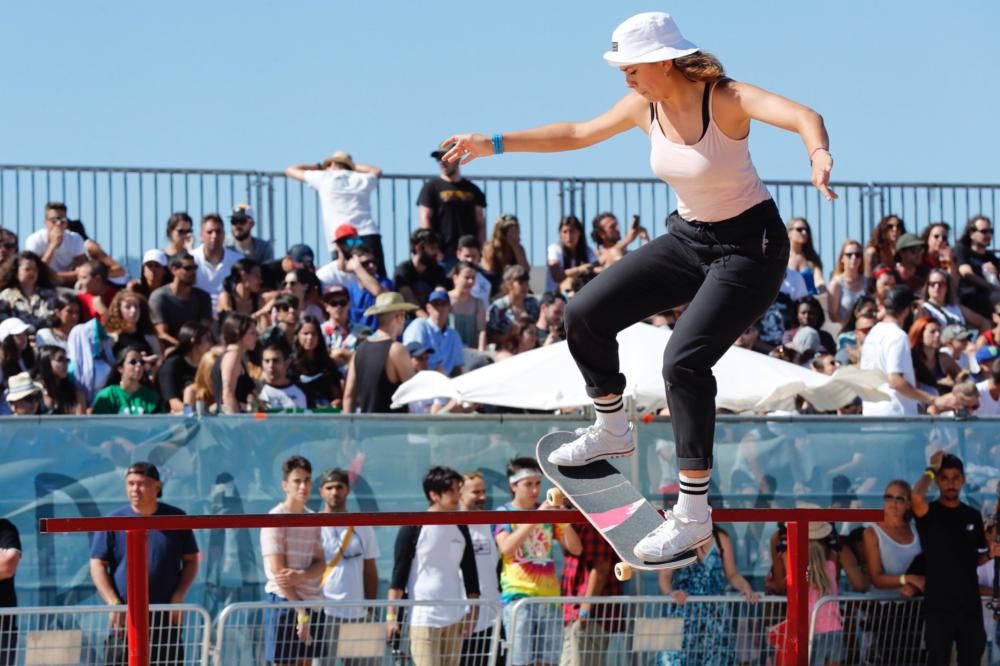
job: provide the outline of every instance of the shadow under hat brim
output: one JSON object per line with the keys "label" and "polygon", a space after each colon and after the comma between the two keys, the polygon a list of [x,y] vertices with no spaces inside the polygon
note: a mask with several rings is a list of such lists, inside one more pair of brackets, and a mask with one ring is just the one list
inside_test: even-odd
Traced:
{"label": "shadow under hat brim", "polygon": [[43,387],[36,383],[33,388],[21,390],[16,393],[8,393],[6,399],[8,403],[12,403],[36,395],[40,396],[43,392]]}
{"label": "shadow under hat brim", "polygon": [[395,303],[382,306],[374,305],[370,307],[364,312],[364,316],[373,316],[377,315],[403,311],[413,311],[418,309],[418,306],[408,303]]}
{"label": "shadow under hat brim", "polygon": [[667,61],[693,54],[702,50],[690,42],[683,40],[679,47],[661,47],[642,55],[629,58],[623,57],[623,54],[617,51],[606,51],[603,55],[603,59],[612,67]]}

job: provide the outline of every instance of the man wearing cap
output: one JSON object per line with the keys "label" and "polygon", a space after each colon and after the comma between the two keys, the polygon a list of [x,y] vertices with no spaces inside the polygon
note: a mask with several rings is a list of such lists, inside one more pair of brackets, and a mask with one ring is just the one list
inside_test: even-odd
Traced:
{"label": "man wearing cap", "polygon": [[10,377],[7,382],[6,400],[13,416],[30,416],[44,413],[42,397],[43,389],[42,385],[34,381],[29,372],[22,372]]}
{"label": "man wearing cap", "polygon": [[[148,600],[150,604],[182,604],[198,572],[199,551],[193,531],[188,530],[147,531],[148,579]],[[98,532],[92,537],[89,572],[100,598],[109,605],[121,605],[127,602],[126,541],[124,532]],[[160,501],[164,487],[157,467],[150,462],[134,462],[125,472],[125,489],[129,504],[111,512],[108,516],[168,516],[185,515],[185,511]],[[184,663],[182,612],[150,613],[150,663]],[[111,614],[107,653],[118,652],[124,666],[125,614],[116,612]]]}
{"label": "man wearing cap", "polygon": [[972,354],[967,352],[972,334],[967,328],[958,324],[950,324],[942,328],[941,335],[942,346],[940,351],[952,357],[961,370],[972,372]]}
{"label": "man wearing cap", "polygon": [[42,262],[49,266],[53,283],[71,288],[76,280],[75,269],[87,260],[84,240],[80,235],[68,229],[67,207],[63,202],[48,202],[45,208],[44,228],[33,233],[26,238],[24,249],[33,252],[39,256]]}
{"label": "man wearing cap", "polygon": [[321,331],[331,358],[345,370],[353,355],[358,339],[352,328],[350,318],[351,298],[347,288],[342,285],[336,284],[325,289],[322,299],[328,319],[321,324]]}
{"label": "man wearing cap", "polygon": [[255,212],[248,204],[238,204],[233,208],[230,219],[231,229],[231,236],[225,241],[225,246],[245,256],[263,264],[274,260],[273,245],[271,241],[253,236],[252,231],[255,226]]}
{"label": "man wearing cap", "polygon": [[431,157],[438,162],[440,175],[426,181],[418,197],[419,228],[435,231],[441,238],[441,249],[446,267],[455,263],[458,240],[462,235],[471,234],[476,236],[482,246],[485,242],[485,216],[486,198],[481,189],[461,175],[458,161],[443,161],[442,157],[448,152],[442,148],[431,152]]}
{"label": "man wearing cap", "polygon": [[292,166],[285,170],[286,176],[305,182],[315,189],[319,196],[324,224],[330,244],[331,256],[337,252],[335,233],[340,225],[347,224],[354,227],[364,245],[371,250],[376,259],[380,275],[386,275],[379,227],[372,214],[370,198],[383,171],[375,166],[355,163],[350,155],[343,151],[337,151],[321,163]]}
{"label": "man wearing cap", "polygon": [[[377,559],[381,555],[373,527],[367,526],[345,527],[325,526],[320,529],[326,565],[320,582],[324,597],[331,602],[353,602],[358,605],[325,608],[330,649],[325,660],[321,661],[322,666],[333,666],[336,662],[336,644],[339,637],[339,624],[363,621],[367,614],[360,602],[365,599],[377,599],[378,587]],[[319,480],[320,494],[323,500],[321,512],[327,514],[340,514],[348,512],[348,498],[351,491],[350,477],[347,471],[337,468],[325,470]],[[344,659],[346,666],[363,666],[367,664],[382,664],[381,660]]]}
{"label": "man wearing cap", "polygon": [[273,291],[282,289],[283,281],[288,272],[301,268],[312,272],[316,271],[313,251],[308,245],[300,243],[289,247],[284,257],[278,260],[266,262],[261,265],[262,287],[264,291]]}
{"label": "man wearing cap", "polygon": [[225,233],[222,219],[217,213],[210,213],[202,217],[200,232],[202,244],[190,253],[197,265],[196,286],[209,294],[211,299],[213,316],[217,309],[218,298],[222,291],[224,281],[230,274],[232,265],[242,257],[239,253],[224,246]]}
{"label": "man wearing cap", "polygon": [[1000,416],[1000,361],[1000,348],[993,345],[986,345],[977,350],[976,359],[981,371],[987,377],[976,384],[979,393],[980,407],[976,416]]}
{"label": "man wearing cap", "polygon": [[918,293],[922,290],[930,269],[924,262],[925,245],[921,238],[911,233],[904,233],[897,240],[895,244],[895,271],[899,282],[908,285],[914,293]]}
{"label": "man wearing cap", "polygon": [[435,288],[428,297],[427,304],[428,317],[424,318],[419,317],[410,322],[403,333],[403,343],[416,342],[433,350],[428,361],[430,370],[437,370],[450,377],[458,376],[462,371],[463,361],[463,346],[460,335],[449,323],[449,315],[451,311],[451,304],[448,292],[443,288]]}
{"label": "man wearing cap", "polygon": [[384,292],[378,296],[374,305],[364,312],[366,316],[377,316],[377,330],[362,344],[358,346],[349,366],[343,401],[343,412],[348,414],[356,412],[367,413],[385,413],[395,411],[391,407],[392,396],[398,386],[414,375],[410,357],[404,345],[395,340],[403,332],[407,314],[417,307],[407,302],[398,292]]}
{"label": "man wearing cap", "polygon": [[868,333],[861,350],[860,369],[875,369],[886,373],[888,381],[879,389],[890,396],[890,400],[879,402],[863,401],[863,415],[892,416],[907,416],[918,415],[918,407],[932,405],[940,411],[954,410],[962,406],[958,396],[951,393],[941,396],[934,396],[917,387],[912,357],[908,338],[904,326],[913,311],[914,299],[913,291],[907,285],[897,285],[887,292],[884,300],[882,320]]}
{"label": "man wearing cap", "polygon": [[[410,355],[414,374],[424,371],[434,370],[429,363],[429,358],[434,350],[430,347],[418,341],[413,341],[405,344],[407,351]],[[407,404],[407,409],[410,414],[437,414],[452,401],[448,398],[442,397],[412,401]]]}
{"label": "man wearing cap", "polygon": [[446,271],[438,262],[436,258],[441,248],[441,240],[436,232],[425,229],[417,229],[410,236],[410,258],[397,266],[394,275],[393,282],[397,291],[403,294],[407,301],[423,308],[431,291],[439,287],[448,287],[448,280]]}
{"label": "man wearing cap", "polygon": [[182,325],[189,322],[210,322],[213,317],[212,303],[209,294],[195,286],[197,265],[193,257],[184,251],[179,251],[170,257],[169,269],[172,277],[172,281],[153,291],[149,299],[150,315],[158,337],[167,348],[178,345],[177,336]]}

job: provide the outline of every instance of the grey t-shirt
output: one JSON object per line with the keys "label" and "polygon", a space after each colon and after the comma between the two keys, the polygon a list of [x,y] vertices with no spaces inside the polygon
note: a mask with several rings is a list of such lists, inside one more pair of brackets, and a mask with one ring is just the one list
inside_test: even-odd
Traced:
{"label": "grey t-shirt", "polygon": [[195,321],[208,322],[212,320],[212,307],[210,295],[197,287],[192,288],[192,292],[187,299],[180,299],[171,289],[171,285],[167,284],[153,291],[149,300],[151,319],[154,324],[166,324],[170,336],[176,336],[184,323]]}

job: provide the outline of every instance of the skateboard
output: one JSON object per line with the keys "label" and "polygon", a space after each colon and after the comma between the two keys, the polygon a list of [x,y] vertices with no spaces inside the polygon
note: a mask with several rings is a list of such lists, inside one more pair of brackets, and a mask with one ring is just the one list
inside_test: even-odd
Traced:
{"label": "skateboard", "polygon": [[550,504],[561,506],[563,496],[569,499],[608,542],[621,560],[614,568],[615,577],[622,582],[631,578],[632,570],[653,570],[682,568],[696,561],[695,551],[689,550],[671,560],[663,562],[649,562],[641,560],[633,552],[634,545],[664,521],[660,513],[609,461],[601,460],[577,467],[560,466],[548,462],[548,456],[554,449],[576,437],[574,433],[557,430],[542,437],[536,447],[537,460],[544,474],[556,487],[548,490],[546,497]]}

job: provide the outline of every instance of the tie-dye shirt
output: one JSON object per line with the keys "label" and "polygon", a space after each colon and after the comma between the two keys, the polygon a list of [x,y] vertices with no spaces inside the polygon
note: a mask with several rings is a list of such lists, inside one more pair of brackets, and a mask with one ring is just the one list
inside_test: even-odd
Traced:
{"label": "tie-dye shirt", "polygon": [[[553,544],[561,538],[561,529],[559,525],[541,524],[535,526],[513,555],[502,555],[502,566],[500,580],[501,601],[507,603],[523,597],[554,597],[560,595],[560,587],[553,557]],[[513,533],[518,524],[496,524],[494,528],[494,535],[504,532]],[[522,511],[509,502],[498,509],[502,511]]]}

